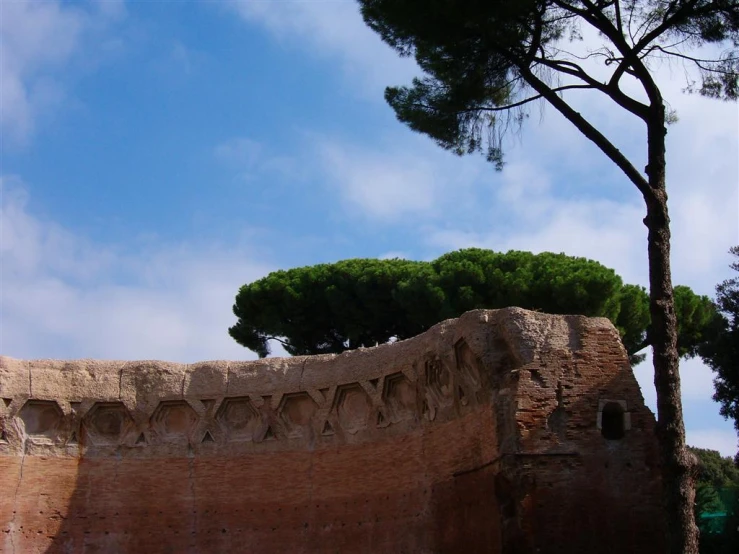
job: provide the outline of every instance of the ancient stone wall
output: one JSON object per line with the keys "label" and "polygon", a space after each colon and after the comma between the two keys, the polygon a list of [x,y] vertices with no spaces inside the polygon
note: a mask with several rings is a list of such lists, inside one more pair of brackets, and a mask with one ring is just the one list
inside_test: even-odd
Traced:
{"label": "ancient stone wall", "polygon": [[0,359],[0,552],[45,552],[263,552],[418,553],[651,552],[661,549],[663,528],[652,414],[646,409],[614,327],[607,320],[540,314],[514,308],[491,311],[475,311],[438,325],[412,340],[337,355],[240,362],[205,362],[188,365],[159,362],[64,361]]}

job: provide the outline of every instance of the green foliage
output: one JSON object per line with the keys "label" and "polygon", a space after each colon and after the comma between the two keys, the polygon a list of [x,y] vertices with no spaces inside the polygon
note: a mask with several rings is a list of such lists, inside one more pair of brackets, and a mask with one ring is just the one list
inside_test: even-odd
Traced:
{"label": "green foliage", "polygon": [[[733,419],[735,427],[739,432],[739,278],[733,278],[725,281],[716,287],[717,296],[716,303],[720,314],[713,320],[712,333],[709,340],[700,344],[698,351],[705,361],[714,371],[716,375],[714,382],[715,390],[714,399],[721,404],[720,412],[724,417]],[[739,246],[735,246],[729,250],[732,255],[739,257]],[[730,265],[734,270],[739,271],[739,261]]]}
{"label": "green foliage", "polygon": [[739,533],[736,528],[739,523],[739,469],[730,457],[723,457],[716,451],[690,447],[690,450],[699,458],[699,464],[696,482],[696,491],[695,516],[701,532],[700,541],[700,554],[732,554],[739,551]]}
{"label": "green foliage", "polygon": [[[425,76],[413,79],[411,86],[387,87],[385,97],[401,122],[433,139],[439,145],[458,154],[481,152],[500,168],[502,164],[501,137],[512,124],[519,124],[527,118],[523,109],[530,101],[547,97],[541,86],[555,92],[576,88],[595,90],[612,98],[618,106],[646,120],[650,116],[634,97],[629,97],[617,86],[625,73],[651,84],[647,69],[650,58],[675,59],[694,70],[685,90],[711,97],[733,100],[737,98],[739,19],[735,0],[610,1],[510,0],[359,0],[365,23],[402,56],[414,56]],[[588,73],[579,58],[562,45],[563,39],[578,40],[581,26],[588,24],[599,32],[604,45],[588,56],[603,63],[600,69],[608,74],[607,78]],[[725,44],[728,48],[712,59],[693,58],[683,49],[674,46],[687,43],[694,47],[707,44]]]}
{"label": "green foliage", "polygon": [[[482,249],[471,248],[448,253],[431,262],[400,260],[356,259],[275,272],[240,289],[233,309],[239,321],[228,331],[235,340],[263,357],[269,354],[268,340],[279,340],[291,355],[332,353],[414,336],[445,319],[456,317],[471,309],[515,306],[560,314],[570,313],[606,317],[616,324],[631,355],[648,345],[648,297],[643,288],[624,284],[615,272],[594,261],[559,254],[512,251],[504,254]],[[682,352],[687,354],[696,349],[696,340],[701,340],[704,313],[713,309],[709,298],[696,296],[687,287],[680,287],[681,305]]]}
{"label": "green foliage", "polygon": [[698,456],[700,462],[699,466],[698,481],[704,482],[718,489],[729,486],[739,486],[739,469],[730,457],[722,457],[718,451],[713,450],[690,447],[691,451]]}
{"label": "green foliage", "polygon": [[640,286],[625,284],[619,296],[620,300],[620,307],[618,317],[614,323],[621,333],[623,343],[630,355],[632,365],[639,363],[645,358],[645,354],[637,354],[646,342],[646,336],[650,321],[649,302],[646,290]]}

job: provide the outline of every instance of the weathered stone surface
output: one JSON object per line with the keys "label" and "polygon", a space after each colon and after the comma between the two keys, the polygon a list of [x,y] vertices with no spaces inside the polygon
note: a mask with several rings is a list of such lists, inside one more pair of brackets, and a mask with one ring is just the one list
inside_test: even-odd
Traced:
{"label": "weathered stone surface", "polygon": [[614,327],[605,319],[548,315],[512,308],[503,310],[475,311],[438,325],[412,340],[337,355],[239,362],[214,361],[188,365],[163,362],[19,360],[0,358],[0,552],[291,552],[527,553],[660,552],[663,528],[653,417],[645,405]]}

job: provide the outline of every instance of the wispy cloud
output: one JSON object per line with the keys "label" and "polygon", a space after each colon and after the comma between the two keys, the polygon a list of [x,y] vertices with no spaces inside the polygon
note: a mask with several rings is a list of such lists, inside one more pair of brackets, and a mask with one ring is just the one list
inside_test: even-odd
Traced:
{"label": "wispy cloud", "polygon": [[[538,221],[531,223],[531,219],[523,213],[520,220],[526,225],[513,224],[507,227],[493,229],[488,232],[471,232],[450,228],[430,229],[427,238],[430,245],[449,250],[473,246],[488,248],[498,251],[525,250],[537,253],[547,251],[595,259],[607,266],[615,268],[627,282],[645,282],[646,267],[641,258],[644,253],[633,246],[641,241],[642,229],[631,222],[640,220],[642,210],[637,206],[610,201],[568,201],[551,198],[539,200],[532,210],[541,214]],[[514,217],[523,206],[512,204],[509,216]]]}
{"label": "wispy cloud", "polygon": [[301,182],[305,177],[299,169],[299,163],[295,157],[281,153],[276,153],[258,141],[248,137],[232,137],[216,145],[213,150],[213,155],[219,163],[233,172],[240,181],[253,181],[262,178],[277,176],[291,183]]}
{"label": "wispy cloud", "polygon": [[125,9],[122,0],[98,0],[85,5],[71,5],[58,0],[49,0],[42,2],[3,2],[0,24],[0,97],[2,104],[0,111],[0,132],[17,144],[25,144],[33,134],[38,117],[59,106],[66,94],[63,80],[60,76],[72,59],[82,51],[86,45],[99,44],[107,26],[124,15]]}
{"label": "wispy cloud", "polygon": [[214,150],[214,154],[219,161],[234,166],[245,168],[253,168],[260,160],[263,154],[263,149],[260,143],[251,139],[244,137],[236,137],[223,142],[217,145]]}
{"label": "wispy cloud", "polygon": [[32,213],[26,188],[16,179],[3,178],[1,186],[0,241],[2,259],[0,291],[0,353],[23,358],[53,357],[60,358],[164,359],[186,362],[218,358],[245,359],[254,357],[253,353],[237,345],[227,334],[227,329],[236,320],[230,309],[239,286],[267,274],[273,268],[251,247],[207,245],[190,242],[167,244],[100,245]]}
{"label": "wispy cloud", "polygon": [[366,98],[381,100],[384,88],[391,84],[401,84],[417,73],[417,66],[412,59],[402,59],[363,23],[357,2],[352,0],[316,1],[291,1],[269,2],[240,0],[228,4],[228,8],[236,11],[246,22],[263,26],[278,40],[290,48],[299,49],[301,54],[308,53],[317,57],[339,61],[343,73],[354,91]]}
{"label": "wispy cloud", "polygon": [[372,150],[352,145],[326,140],[319,145],[319,153],[323,170],[347,206],[354,212],[368,217],[385,221],[392,221],[407,215],[428,213],[436,207],[439,182],[439,177],[435,171],[435,165],[432,160],[409,153],[400,154],[379,150]]}

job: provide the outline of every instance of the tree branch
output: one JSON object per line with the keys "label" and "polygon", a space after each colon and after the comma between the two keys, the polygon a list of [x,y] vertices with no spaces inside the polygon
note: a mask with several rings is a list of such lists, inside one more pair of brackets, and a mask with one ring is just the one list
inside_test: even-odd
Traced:
{"label": "tree branch", "polygon": [[289,346],[289,343],[282,339],[276,336],[264,336],[265,339],[270,340],[274,340],[280,343],[285,347]]}
{"label": "tree branch", "polygon": [[655,194],[648,182],[615,145],[610,142],[607,138],[559,96],[547,85],[542,81],[527,67],[519,66],[519,70],[526,81],[540,96],[544,98],[602,151],[612,161],[616,164],[633,183],[646,199],[655,199]]}
{"label": "tree branch", "polygon": [[[668,7],[660,24],[652,30],[647,32],[635,43],[633,47],[627,47],[626,51],[622,50],[616,42],[614,43],[624,55],[623,60],[612,77],[611,83],[617,83],[630,65],[636,64],[641,51],[662,34],[675,25],[677,21],[689,14],[696,15],[702,12],[702,10],[693,10],[698,0],[690,0],[690,1],[678,7],[677,2],[671,2]],[[640,73],[639,68],[634,68]],[[639,79],[644,85],[644,80]]]}
{"label": "tree branch", "polygon": [[[484,107],[478,106],[471,108],[461,110],[457,110],[453,113],[460,114],[474,112],[492,112],[505,111],[522,106],[545,97],[541,94],[536,95],[511,104],[507,104],[503,106],[489,107]],[[550,89],[551,92],[555,93],[572,89],[589,89],[594,88],[589,85],[573,85],[575,84]],[[417,103],[412,106],[427,110],[433,108],[426,104]]]}
{"label": "tree branch", "polygon": [[718,69],[705,66],[701,64],[717,64],[723,62],[731,61],[731,62],[739,60],[739,58],[731,57],[724,59],[713,60],[709,59],[703,59],[697,58],[676,52],[670,51],[658,45],[655,45],[649,48],[649,52],[657,50],[662,52],[667,55],[683,59],[694,63],[699,68],[705,71],[714,73],[725,74],[733,74],[733,71],[725,71]]}
{"label": "tree branch", "polygon": [[627,352],[629,356],[633,356],[634,355],[645,348],[649,346],[651,346],[652,342],[650,338],[648,337],[647,337],[638,345],[629,351]]}
{"label": "tree branch", "polygon": [[641,119],[645,121],[648,115],[648,107],[640,102],[625,94],[616,86],[601,83],[592,77],[580,66],[573,62],[565,60],[548,60],[544,58],[535,58],[536,62],[566,74],[571,75],[580,79],[592,87],[606,94],[620,106]]}
{"label": "tree branch", "polygon": [[541,47],[541,39],[543,28],[543,22],[542,20],[543,14],[539,13],[536,19],[534,29],[532,33],[532,37],[531,44],[528,50],[526,57],[530,60],[529,63],[531,63],[535,57],[536,53]]}

